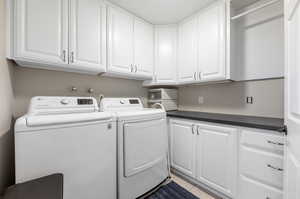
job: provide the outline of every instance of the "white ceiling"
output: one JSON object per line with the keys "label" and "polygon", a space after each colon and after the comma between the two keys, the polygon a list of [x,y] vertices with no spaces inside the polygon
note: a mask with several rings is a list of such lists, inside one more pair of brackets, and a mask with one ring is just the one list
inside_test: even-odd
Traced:
{"label": "white ceiling", "polygon": [[[167,24],[176,23],[185,18],[191,15],[197,11],[211,2],[216,0],[108,0],[111,2],[119,6],[148,21],[154,24]],[[244,0],[237,0],[240,1],[246,1]]]}

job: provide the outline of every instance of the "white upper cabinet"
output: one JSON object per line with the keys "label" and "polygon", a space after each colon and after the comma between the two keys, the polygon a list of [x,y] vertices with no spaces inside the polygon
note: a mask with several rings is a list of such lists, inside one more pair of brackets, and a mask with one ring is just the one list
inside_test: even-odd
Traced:
{"label": "white upper cabinet", "polygon": [[176,84],[177,82],[177,66],[176,68],[177,62],[176,64],[177,56],[177,32],[178,30],[177,25],[161,25],[155,27],[155,75],[153,79],[155,83],[162,84]]}
{"label": "white upper cabinet", "polygon": [[178,57],[178,79],[179,83],[190,83],[194,82],[198,80],[198,76],[197,55],[197,19],[198,18],[194,17],[187,20],[186,20],[179,25],[179,39],[178,46],[179,44]]}
{"label": "white upper cabinet", "polygon": [[67,64],[68,62],[67,58],[68,50],[68,3],[64,0],[45,0],[41,1],[37,0],[16,0],[15,3],[16,8],[15,11],[15,28],[14,32],[15,34],[14,43],[15,45],[13,58],[18,61],[37,62],[53,64]]}
{"label": "white upper cabinet", "polygon": [[201,12],[198,17],[198,51],[199,77],[201,81],[209,81],[226,80],[226,66],[225,51],[226,47],[225,32],[225,3],[220,1],[219,1]]}
{"label": "white upper cabinet", "polygon": [[124,11],[110,7],[108,9],[108,72],[123,74],[131,74],[133,71],[133,63],[134,59],[133,50],[133,44],[134,18],[130,15]]}
{"label": "white upper cabinet", "polygon": [[45,0],[41,1],[37,0],[14,0],[15,9],[11,8],[15,11],[14,16],[15,18],[11,20],[14,24],[13,54],[12,57],[19,65],[24,66],[40,68],[45,68],[51,70],[60,70],[74,72],[94,74],[98,74],[106,71],[106,7],[101,0]]}
{"label": "white upper cabinet", "polygon": [[226,33],[225,25],[226,19],[225,13],[226,5],[224,1],[217,1],[199,12],[198,14],[185,20],[179,24],[179,41],[178,64],[178,73],[179,83],[190,83],[214,81],[226,80]]}
{"label": "white upper cabinet", "polygon": [[105,72],[106,66],[106,6],[99,0],[71,0],[70,3],[70,53],[70,58],[69,62],[71,66],[80,66],[84,68],[99,69]]}
{"label": "white upper cabinet", "polygon": [[108,9],[108,69],[109,75],[116,75],[121,77],[137,79],[151,79],[153,75],[154,57],[154,29],[152,25],[142,20],[137,18],[123,10],[110,6]]}
{"label": "white upper cabinet", "polygon": [[134,23],[134,59],[135,67],[137,75],[152,78],[153,74],[154,60],[154,30],[153,25],[147,23],[142,20],[135,18]]}

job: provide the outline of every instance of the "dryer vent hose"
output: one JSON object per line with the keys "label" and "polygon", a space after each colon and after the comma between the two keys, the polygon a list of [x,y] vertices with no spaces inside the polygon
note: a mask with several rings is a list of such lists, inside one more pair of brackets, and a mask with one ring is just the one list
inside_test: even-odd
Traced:
{"label": "dryer vent hose", "polygon": [[159,109],[161,109],[165,111],[165,107],[161,104],[160,103],[156,103],[152,105],[152,108]]}

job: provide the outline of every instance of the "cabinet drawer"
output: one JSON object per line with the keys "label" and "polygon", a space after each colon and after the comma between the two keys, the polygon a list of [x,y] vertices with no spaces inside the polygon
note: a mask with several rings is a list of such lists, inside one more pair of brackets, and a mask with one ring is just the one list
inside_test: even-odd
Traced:
{"label": "cabinet drawer", "polygon": [[283,194],[281,190],[276,189],[260,183],[253,180],[251,180],[243,176],[241,176],[240,181],[240,191],[239,198],[242,199],[281,199],[283,198]]}
{"label": "cabinet drawer", "polygon": [[282,189],[283,179],[283,171],[281,170],[283,167],[283,157],[280,155],[265,152],[242,146],[240,150],[240,170],[241,174],[257,180],[263,183]]}
{"label": "cabinet drawer", "polygon": [[260,132],[258,131],[260,130],[255,131],[249,130],[242,130],[241,137],[241,144],[242,144],[258,148],[269,151],[274,153],[283,154],[283,150],[284,146],[283,147],[284,141],[284,137],[281,135],[277,135],[266,131]]}

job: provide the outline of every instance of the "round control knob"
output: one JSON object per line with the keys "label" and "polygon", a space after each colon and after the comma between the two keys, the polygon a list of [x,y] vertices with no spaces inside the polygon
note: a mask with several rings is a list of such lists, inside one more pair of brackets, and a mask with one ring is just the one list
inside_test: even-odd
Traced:
{"label": "round control knob", "polygon": [[125,100],[120,100],[120,104],[125,104]]}
{"label": "round control knob", "polygon": [[65,99],[63,99],[62,101],[61,99],[61,104],[65,105],[69,104],[69,100]]}

